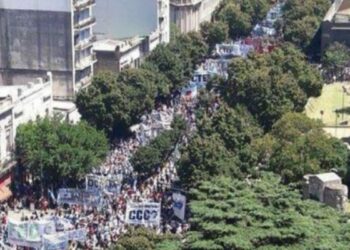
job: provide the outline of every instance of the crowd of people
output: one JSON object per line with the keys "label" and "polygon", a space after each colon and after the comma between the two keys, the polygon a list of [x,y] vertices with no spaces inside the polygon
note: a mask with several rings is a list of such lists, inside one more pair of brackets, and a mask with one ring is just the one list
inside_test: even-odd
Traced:
{"label": "crowd of people", "polygon": [[[171,128],[171,123],[174,117],[178,115],[182,117],[187,123],[188,131],[193,131],[195,128],[195,120],[194,109],[196,105],[195,99],[182,98],[178,97],[170,106],[161,106],[150,114],[142,117],[142,122],[136,126],[134,132],[135,136],[129,139],[118,142],[107,157],[105,162],[100,166],[94,169],[92,174],[107,178],[112,178],[116,177],[122,180],[122,187],[119,195],[104,193],[100,207],[92,207],[79,205],[61,206],[57,206],[53,209],[49,209],[48,199],[43,199],[40,203],[40,212],[34,211],[32,215],[22,216],[21,221],[41,220],[50,217],[55,217],[64,219],[70,222],[73,228],[86,228],[86,242],[71,242],[71,249],[105,249],[116,243],[121,236],[126,232],[129,226],[125,220],[125,215],[126,207],[128,202],[141,202],[145,201],[154,202],[159,202],[161,205],[161,220],[159,226],[152,226],[157,233],[165,233],[169,232],[181,235],[190,226],[174,216],[172,205],[173,207],[172,194],[172,183],[178,179],[175,164],[180,157],[179,148],[181,143],[186,143],[188,134],[183,136],[180,144],[176,146],[174,151],[165,163],[151,176],[146,179],[141,179],[133,169],[130,159],[135,151],[140,147],[148,143],[162,132]],[[7,213],[9,209],[18,211],[20,213],[23,208],[30,207],[30,202],[15,201],[8,205],[7,204],[0,208],[2,212],[0,231],[4,237],[6,231]]]}
{"label": "crowd of people", "polygon": [[[161,219],[159,225],[144,225],[151,227],[158,233],[172,233],[181,235],[189,229],[189,224],[175,216],[173,210],[173,183],[178,180],[175,164],[180,156],[179,147],[187,144],[189,138],[196,129],[195,120],[196,98],[190,95],[179,95],[172,100],[171,104],[161,106],[141,118],[141,123],[130,128],[135,135],[128,139],[117,142],[102,165],[93,169],[92,174],[106,178],[115,178],[121,181],[120,193],[116,195],[103,191],[103,198],[99,207],[77,205],[63,206],[57,206],[53,209],[49,209],[48,199],[44,198],[38,202],[41,210],[34,210],[31,215],[22,216],[22,221],[40,220],[50,217],[59,218],[68,222],[74,229],[84,228],[86,232],[86,240],[82,242],[71,242],[70,249],[106,249],[117,242],[127,230],[129,226],[126,222],[125,213],[128,202],[159,202],[161,206]],[[138,148],[146,145],[164,131],[171,129],[171,123],[178,114],[187,122],[187,132],[163,166],[159,167],[153,175],[145,179],[140,177],[133,169],[130,159]],[[28,207],[33,203],[30,188],[20,192],[28,194],[25,199],[12,201],[8,204],[0,205],[0,233],[6,241],[6,225],[8,221],[8,210],[15,210],[21,213],[21,209]],[[205,71],[227,76],[227,59],[209,59],[203,66]],[[209,108],[209,113],[214,112],[218,109],[219,103],[216,99]],[[223,45],[217,49],[222,49]]]}

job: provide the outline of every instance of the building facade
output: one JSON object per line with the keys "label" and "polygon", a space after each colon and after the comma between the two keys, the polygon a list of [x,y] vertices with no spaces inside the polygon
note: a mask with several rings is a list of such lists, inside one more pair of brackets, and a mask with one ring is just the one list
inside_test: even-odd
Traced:
{"label": "building facade", "polygon": [[73,98],[76,92],[90,84],[95,60],[92,50],[92,45],[95,39],[92,32],[92,27],[95,23],[95,19],[92,14],[92,8],[95,3],[95,0],[2,0],[0,3],[0,85],[9,85],[24,84],[43,75],[48,71],[52,72],[53,78],[53,94],[55,99],[60,100],[69,100]]}
{"label": "building facade", "polygon": [[[99,23],[94,28],[94,32],[97,37],[97,41],[93,44],[93,52],[96,56],[97,62],[95,65],[95,72],[109,71],[117,73],[126,68],[138,68],[146,56],[161,43],[169,43],[170,39],[170,7],[169,0],[122,0],[118,1],[112,0],[101,0],[101,5],[97,5],[95,9]],[[139,13],[141,20],[132,17]],[[131,13],[125,13],[125,8],[129,9]],[[133,37],[123,38],[126,34]],[[125,31],[125,27],[119,27],[123,25],[129,28]],[[118,12],[119,9],[123,9],[118,16]],[[144,8],[144,12],[139,11]],[[117,13],[113,13],[116,9]],[[142,24],[143,21],[147,24]]]}
{"label": "building facade", "polygon": [[182,33],[186,33],[192,31],[199,31],[201,23],[205,21],[210,21],[215,10],[219,5],[222,0],[170,0],[170,17],[171,22],[175,23]]}
{"label": "building facade", "polygon": [[350,0],[335,0],[326,15],[322,23],[321,53],[323,54],[324,50],[332,43],[337,42],[343,43],[350,47]]}
{"label": "building facade", "polygon": [[34,121],[39,117],[51,116],[53,112],[53,87],[52,74],[50,72],[45,79],[40,78],[26,85],[0,86],[0,176],[9,171],[12,165],[17,127],[22,124],[30,121]]}

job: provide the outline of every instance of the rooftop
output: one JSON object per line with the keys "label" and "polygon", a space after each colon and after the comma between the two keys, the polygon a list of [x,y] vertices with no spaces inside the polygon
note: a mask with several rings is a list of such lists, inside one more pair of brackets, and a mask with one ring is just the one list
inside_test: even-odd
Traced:
{"label": "rooftop", "polygon": [[341,178],[336,174],[332,172],[328,172],[330,173],[325,173],[314,175],[323,182],[335,181],[340,180],[341,182]]}
{"label": "rooftop", "polygon": [[121,52],[126,51],[134,46],[135,46],[140,43],[143,39],[142,37],[136,37],[131,39],[125,40],[120,40],[110,39],[100,40],[94,43],[93,47],[94,51],[107,51],[111,52],[115,51],[119,46]]}
{"label": "rooftop", "polygon": [[323,21],[328,21],[330,22],[334,20],[335,16],[339,15],[340,16],[350,16],[350,0],[335,0],[326,14]]}

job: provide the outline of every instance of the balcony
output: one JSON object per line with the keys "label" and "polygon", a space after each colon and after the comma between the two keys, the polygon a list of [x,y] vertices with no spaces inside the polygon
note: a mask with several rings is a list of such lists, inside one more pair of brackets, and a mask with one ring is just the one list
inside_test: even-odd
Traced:
{"label": "balcony", "polygon": [[73,0],[74,9],[76,10],[80,10],[91,6],[95,4],[96,4],[96,0]]}
{"label": "balcony", "polygon": [[193,6],[201,3],[203,1],[201,0],[170,0],[170,4],[174,6],[180,7],[187,6]]}
{"label": "balcony", "polygon": [[87,48],[93,45],[93,43],[97,40],[96,36],[92,35],[94,36],[92,36],[88,39],[83,40],[78,42],[75,46],[75,50],[82,50]]}
{"label": "balcony", "polygon": [[83,89],[89,86],[92,82],[92,77],[93,79],[92,75],[88,75],[90,76],[87,76],[81,79],[77,82],[76,83],[76,89],[79,90]]}
{"label": "balcony", "polygon": [[92,66],[93,64],[97,62],[96,55],[94,54],[92,54],[84,58],[76,60],[75,65],[76,70],[83,70],[88,67]]}
{"label": "balcony", "polygon": [[75,31],[79,31],[79,30],[88,26],[91,25],[95,24],[96,20],[96,18],[94,17],[89,17],[74,24],[74,27]]}

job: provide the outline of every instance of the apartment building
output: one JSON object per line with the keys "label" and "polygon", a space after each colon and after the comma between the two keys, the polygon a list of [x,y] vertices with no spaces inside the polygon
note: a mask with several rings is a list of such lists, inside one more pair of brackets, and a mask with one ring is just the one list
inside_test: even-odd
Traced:
{"label": "apartment building", "polygon": [[70,100],[74,98],[76,92],[90,84],[93,72],[93,66],[96,61],[92,51],[92,46],[95,39],[92,32],[92,28],[96,21],[92,13],[92,8],[95,4],[95,0],[0,0],[0,85],[18,85],[25,84],[43,75],[48,71],[52,72],[53,78],[53,95],[56,100]]}
{"label": "apartment building", "polygon": [[47,77],[36,79],[24,85],[0,86],[0,178],[7,172],[9,172],[14,163],[13,152],[14,154],[16,132],[19,125],[30,121],[34,121],[39,117],[51,116],[53,112],[53,87],[52,74],[48,72]]}
{"label": "apartment building", "polygon": [[170,0],[170,18],[171,22],[175,23],[182,33],[186,33],[192,31],[199,31],[201,23],[205,21],[210,21],[215,10],[218,6],[222,0]]}

